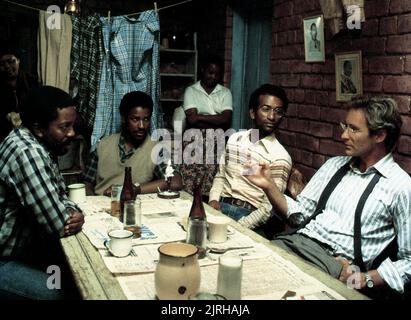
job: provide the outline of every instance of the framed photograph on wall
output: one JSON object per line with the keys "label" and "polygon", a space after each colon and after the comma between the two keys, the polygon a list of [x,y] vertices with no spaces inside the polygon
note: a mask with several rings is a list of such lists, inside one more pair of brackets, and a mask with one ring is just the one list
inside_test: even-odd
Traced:
{"label": "framed photograph on wall", "polygon": [[304,38],[305,58],[305,62],[325,62],[325,50],[324,27],[324,22],[323,15],[316,16],[310,17],[303,19]]}
{"label": "framed photograph on wall", "polygon": [[335,56],[336,87],[336,101],[348,101],[354,96],[361,95],[363,94],[362,75],[362,56],[361,51],[357,51],[353,52],[336,53]]}

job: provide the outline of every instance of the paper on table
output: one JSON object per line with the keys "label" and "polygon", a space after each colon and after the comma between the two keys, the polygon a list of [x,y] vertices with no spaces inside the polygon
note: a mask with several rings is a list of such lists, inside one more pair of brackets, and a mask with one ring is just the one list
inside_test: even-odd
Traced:
{"label": "paper on table", "polygon": [[[178,241],[186,240],[186,232],[176,223],[165,223],[160,223],[149,225],[143,224],[141,229],[142,233],[140,238],[132,240],[134,245],[138,245],[158,243]],[[103,216],[95,216],[91,218],[87,217],[83,227],[83,232],[94,246],[99,249],[105,249],[104,241],[108,239],[108,231],[115,229],[123,229],[123,224],[117,219],[107,215]]]}
{"label": "paper on table", "polygon": [[[246,260],[243,264],[242,293],[242,300],[280,300],[288,290],[295,291],[297,296],[304,296],[305,299],[318,299],[316,300],[328,299],[345,300],[345,298],[323,284],[319,281],[298,269],[295,265],[286,261],[275,253],[269,259]],[[133,300],[140,300],[155,299],[154,273],[149,274],[131,275],[120,275],[116,277],[127,298]],[[215,293],[217,284],[218,265],[210,265],[201,268],[201,284],[200,291]]]}
{"label": "paper on table", "polygon": [[190,200],[185,200],[180,198],[174,199],[164,199],[158,198],[157,194],[149,194],[145,195],[138,195],[142,202],[142,211],[143,215],[147,215],[156,213],[169,212],[180,212],[185,210],[187,215],[191,207],[192,203]]}
{"label": "paper on table", "polygon": [[[303,272],[293,264],[285,260],[280,256],[274,252],[268,259],[249,260],[245,260],[243,264],[242,295],[242,300],[261,300],[265,299],[272,300],[280,300],[286,291],[294,291],[299,295],[304,295],[311,296],[316,293],[324,291],[336,299],[344,300],[343,297],[314,278]],[[214,265],[201,268],[201,274],[203,281],[201,281],[201,291],[210,292],[216,292],[218,266]]]}
{"label": "paper on table", "polygon": [[115,257],[110,254],[107,250],[99,250],[102,257],[104,262],[109,270],[113,273],[141,273],[154,272],[159,256],[158,250],[159,244],[154,245],[134,246],[132,252],[129,256],[121,258]]}

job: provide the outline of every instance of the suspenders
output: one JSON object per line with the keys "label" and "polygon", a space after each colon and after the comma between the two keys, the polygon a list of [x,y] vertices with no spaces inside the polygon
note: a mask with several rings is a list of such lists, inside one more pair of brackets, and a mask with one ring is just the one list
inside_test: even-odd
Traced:
{"label": "suspenders", "polygon": [[[376,172],[374,176],[364,191],[360,198],[355,211],[354,224],[354,264],[360,267],[361,271],[365,271],[361,247],[361,215],[366,201],[381,177],[381,173]],[[343,177],[348,171],[350,167],[348,162],[337,171],[327,184],[318,201],[317,206],[313,214],[302,222],[297,228],[281,234],[293,234],[298,230],[303,228],[320,214],[322,213],[331,194]],[[395,238],[394,241],[388,245],[378,257],[374,261],[373,267],[377,263],[379,264],[388,256],[387,251],[397,244]]]}
{"label": "suspenders", "polygon": [[363,259],[361,247],[361,216],[363,208],[368,197],[381,177],[381,174],[378,172],[376,172],[373,178],[370,182],[366,188],[359,201],[355,212],[354,229],[354,264],[360,267],[361,271],[366,271]]}
{"label": "suspenders", "polygon": [[344,175],[346,174],[349,169],[349,163],[347,163],[339,169],[334,175],[328,183],[324,189],[318,201],[317,206],[314,212],[311,216],[307,218],[296,228],[290,229],[286,231],[277,235],[288,235],[293,234],[297,231],[305,227],[307,224],[321,213],[322,213],[329,198],[332,192],[341,180]]}

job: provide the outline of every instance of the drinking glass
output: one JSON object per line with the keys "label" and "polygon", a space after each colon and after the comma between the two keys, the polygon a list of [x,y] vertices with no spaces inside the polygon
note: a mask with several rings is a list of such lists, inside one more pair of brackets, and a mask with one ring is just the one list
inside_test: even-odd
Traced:
{"label": "drinking glass", "polygon": [[120,218],[121,209],[120,202],[120,198],[122,186],[121,185],[113,184],[111,190],[111,215],[115,217]]}
{"label": "drinking glass", "polygon": [[241,288],[242,272],[243,260],[240,256],[234,255],[224,255],[219,258],[218,276],[217,285],[217,294],[218,294],[224,297],[228,300],[241,300]]}
{"label": "drinking glass", "polygon": [[128,230],[134,233],[134,238],[140,238],[141,236],[141,200],[137,198],[134,202],[133,200],[124,202],[123,216],[124,218],[124,229]]}

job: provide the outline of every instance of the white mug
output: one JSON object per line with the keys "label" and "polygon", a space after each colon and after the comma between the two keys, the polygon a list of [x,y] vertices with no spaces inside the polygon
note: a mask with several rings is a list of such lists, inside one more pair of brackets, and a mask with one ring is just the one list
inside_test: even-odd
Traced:
{"label": "white mug", "polygon": [[220,216],[213,216],[209,215],[207,218],[208,226],[208,234],[209,240],[210,242],[219,243],[225,242],[227,239],[227,229],[229,222],[230,224],[230,220],[228,217]]}
{"label": "white mug", "polygon": [[86,201],[86,188],[85,184],[81,183],[75,183],[77,184],[72,184],[68,185],[69,195],[69,199],[78,204],[83,203]]}
{"label": "white mug", "polygon": [[120,229],[116,229],[118,230],[113,230],[108,233],[110,240],[105,240],[104,244],[111,254],[117,257],[125,257],[129,255],[132,249],[132,244],[133,232],[126,230]]}

